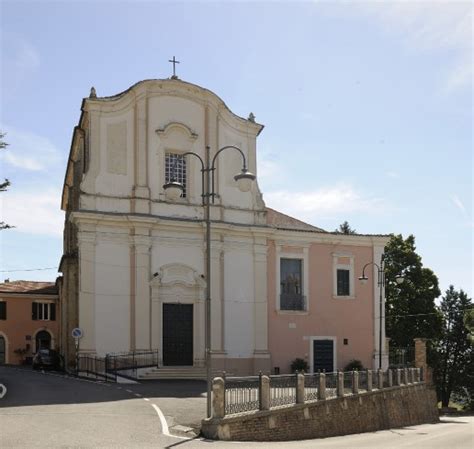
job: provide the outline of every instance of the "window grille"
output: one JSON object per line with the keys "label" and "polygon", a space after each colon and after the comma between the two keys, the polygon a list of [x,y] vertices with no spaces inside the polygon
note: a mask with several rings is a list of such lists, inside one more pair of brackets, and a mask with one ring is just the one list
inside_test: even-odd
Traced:
{"label": "window grille", "polygon": [[175,153],[166,153],[165,158],[165,183],[173,181],[180,182],[183,186],[183,190],[182,197],[185,198],[187,193],[187,182],[186,157]]}
{"label": "window grille", "polygon": [[290,259],[280,258],[280,310],[305,310],[305,299],[303,295],[302,264],[302,259]]}

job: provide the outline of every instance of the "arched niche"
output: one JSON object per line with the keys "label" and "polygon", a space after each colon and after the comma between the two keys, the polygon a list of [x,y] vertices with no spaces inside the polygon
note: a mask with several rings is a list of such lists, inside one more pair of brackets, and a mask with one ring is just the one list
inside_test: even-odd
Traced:
{"label": "arched niche", "polygon": [[[152,312],[152,344],[153,348],[158,348],[159,354],[159,365],[162,366],[164,353],[167,349],[163,344],[164,340],[164,304],[169,305],[185,305],[192,306],[192,325],[193,329],[192,342],[193,350],[192,360],[192,365],[201,367],[204,366],[205,356],[204,350],[205,344],[204,340],[205,322],[205,289],[206,283],[202,276],[195,270],[191,267],[184,264],[176,263],[172,263],[161,267],[150,283],[151,290]],[[179,321],[179,316],[175,318]]]}

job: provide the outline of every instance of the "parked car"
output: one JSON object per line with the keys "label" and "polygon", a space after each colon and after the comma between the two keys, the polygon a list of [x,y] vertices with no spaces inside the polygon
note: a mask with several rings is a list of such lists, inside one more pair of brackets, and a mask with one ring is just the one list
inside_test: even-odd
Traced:
{"label": "parked car", "polygon": [[33,358],[32,365],[33,369],[37,370],[38,369],[44,369],[48,368],[50,369],[61,370],[63,366],[62,358],[58,352],[54,350],[48,349],[40,349]]}

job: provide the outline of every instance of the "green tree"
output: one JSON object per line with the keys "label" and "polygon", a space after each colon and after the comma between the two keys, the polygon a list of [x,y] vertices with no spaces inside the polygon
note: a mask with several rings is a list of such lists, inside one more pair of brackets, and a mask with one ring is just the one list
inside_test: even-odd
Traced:
{"label": "green tree", "polygon": [[[392,235],[385,249],[386,289],[386,335],[391,338],[390,345],[403,347],[412,345],[414,338],[421,337],[430,339],[439,337],[441,329],[441,318],[435,304],[435,299],[441,294],[438,284],[438,279],[431,269],[423,267],[422,260],[416,251],[415,238],[412,234],[405,239],[401,235]],[[395,282],[395,277],[400,274],[404,275],[404,282],[399,285]]]}
{"label": "green tree", "polygon": [[[4,181],[0,183],[0,192],[3,192],[7,190],[10,185],[10,181],[8,179],[4,179]],[[0,150],[5,149],[9,145],[4,140],[5,133],[0,132]],[[13,227],[2,221],[0,221],[0,230],[7,229]]]}
{"label": "green tree", "polygon": [[343,223],[339,225],[339,226],[334,232],[345,234],[356,234],[356,230],[351,228],[348,222],[349,221],[344,221]]}
{"label": "green tree", "polygon": [[462,289],[457,292],[451,284],[443,297],[440,306],[440,310],[442,314],[442,326],[440,338],[433,345],[434,352],[432,363],[435,382],[439,398],[443,407],[447,407],[453,393],[471,398],[474,391],[473,369],[474,365],[474,353],[472,344],[469,337],[471,333],[465,324],[465,316],[467,311],[472,309],[472,301]]}

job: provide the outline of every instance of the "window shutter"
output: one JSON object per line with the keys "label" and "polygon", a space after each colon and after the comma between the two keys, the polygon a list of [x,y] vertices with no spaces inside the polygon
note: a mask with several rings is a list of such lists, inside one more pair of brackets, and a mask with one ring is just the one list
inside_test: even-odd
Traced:
{"label": "window shutter", "polygon": [[32,304],[32,320],[38,320],[38,303],[34,302]]}
{"label": "window shutter", "polygon": [[50,303],[50,319],[51,321],[55,321],[56,319],[56,304],[52,303],[51,305]]}
{"label": "window shutter", "polygon": [[3,301],[1,302],[0,303],[0,319],[2,320],[6,320],[7,318],[6,314],[6,310],[7,306],[6,305],[7,303]]}

